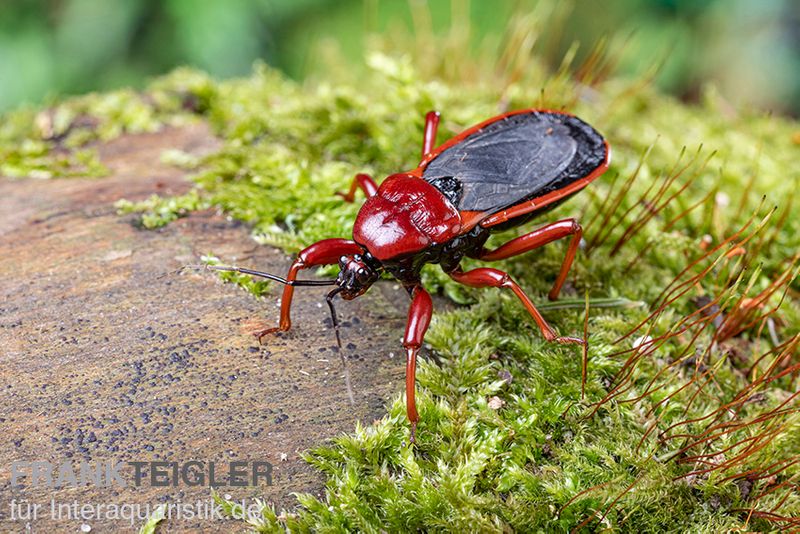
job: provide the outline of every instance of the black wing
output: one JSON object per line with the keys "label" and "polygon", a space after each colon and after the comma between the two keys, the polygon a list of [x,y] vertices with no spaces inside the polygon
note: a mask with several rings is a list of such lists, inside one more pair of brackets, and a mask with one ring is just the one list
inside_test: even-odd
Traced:
{"label": "black wing", "polygon": [[607,150],[603,137],[589,125],[577,118],[569,115],[544,111],[532,111],[503,117],[471,133],[460,142],[446,149],[427,165],[421,176],[445,194],[459,211],[477,211],[491,214],[562,188],[589,175],[606,161]]}

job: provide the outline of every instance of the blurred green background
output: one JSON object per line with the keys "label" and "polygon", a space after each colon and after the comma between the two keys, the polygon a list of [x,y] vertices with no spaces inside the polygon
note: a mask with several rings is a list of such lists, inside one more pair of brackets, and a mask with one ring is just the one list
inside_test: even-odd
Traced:
{"label": "blurred green background", "polygon": [[[333,73],[336,65],[360,65],[366,45],[402,51],[405,41],[418,40],[425,32],[458,34],[457,42],[474,54],[501,45],[508,23],[535,10],[540,2],[515,0],[42,0],[5,0],[0,8],[0,111],[25,103],[38,103],[54,96],[129,85],[140,88],[150,78],[181,64],[199,67],[221,78],[247,74],[255,60],[261,59],[299,80]],[[800,116],[800,0],[578,0],[551,4],[552,24],[546,25],[542,37],[547,60],[556,68],[572,43],[579,40],[578,59],[591,53],[591,44],[610,37],[624,50],[618,68],[622,74],[641,74],[657,66],[656,82],[661,88],[687,100],[697,99],[709,82],[734,106],[752,105],[779,113]]]}

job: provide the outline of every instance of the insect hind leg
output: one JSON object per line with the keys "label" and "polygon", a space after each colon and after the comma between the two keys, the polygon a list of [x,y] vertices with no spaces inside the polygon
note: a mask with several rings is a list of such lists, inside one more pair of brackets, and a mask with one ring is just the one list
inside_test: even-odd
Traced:
{"label": "insect hind leg", "polygon": [[563,262],[558,275],[548,296],[551,301],[557,299],[576,255],[582,236],[582,227],[574,218],[568,218],[547,225],[534,230],[529,233],[512,240],[494,250],[484,250],[476,257],[485,261],[496,261],[522,254],[568,236],[572,236]]}
{"label": "insect hind leg", "polygon": [[489,287],[510,288],[522,303],[536,323],[546,340],[564,344],[568,343],[586,345],[586,341],[579,338],[558,336],[554,329],[550,326],[519,285],[505,272],[491,268],[479,268],[465,272],[459,268],[447,274],[457,282],[472,287]]}

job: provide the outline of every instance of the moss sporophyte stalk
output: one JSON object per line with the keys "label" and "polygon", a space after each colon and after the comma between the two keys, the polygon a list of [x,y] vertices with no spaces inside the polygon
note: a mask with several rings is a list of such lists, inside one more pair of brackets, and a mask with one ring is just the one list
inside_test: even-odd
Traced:
{"label": "moss sporophyte stalk", "polygon": [[[154,81],[145,91],[88,95],[41,110],[18,111],[5,119],[0,133],[3,174],[51,176],[103,172],[92,152],[93,141],[190,121],[208,121],[222,142],[217,151],[197,159],[171,151],[164,158],[191,171],[194,187],[185,195],[116,204],[122,213],[138,213],[144,226],[152,229],[211,206],[251,226],[254,240],[293,253],[322,238],[349,237],[358,206],[335,197],[359,171],[381,177],[416,166],[425,111],[443,111],[439,142],[501,111],[528,108],[566,109],[598,127],[614,149],[610,170],[578,196],[538,221],[547,222],[574,215],[584,226],[584,243],[568,279],[563,303],[542,307],[548,321],[563,333],[588,331],[589,350],[584,386],[581,359],[574,349],[546,343],[512,294],[459,287],[435,267],[423,270],[423,284],[457,303],[451,311],[435,315],[426,339],[437,362],[423,354],[418,367],[419,434],[415,448],[408,447],[404,400],[399,389],[384,418],[312,449],[306,459],[327,477],[324,496],[298,495],[298,508],[281,512],[267,505],[249,526],[264,533],[283,528],[296,532],[345,530],[378,531],[448,530],[461,524],[477,531],[676,530],[720,532],[735,529],[771,530],[796,525],[800,510],[800,417],[797,410],[800,330],[797,279],[800,221],[794,216],[798,123],[746,109],[731,113],[712,90],[698,104],[688,105],[658,93],[641,81],[593,76],[567,66],[553,75],[533,61],[517,75],[474,83],[418,74],[406,58],[371,54],[367,74],[356,83],[299,84],[260,64],[247,78],[219,81],[185,68]],[[541,303],[559,270],[566,244],[552,244],[529,255],[497,263]],[[492,237],[489,246],[507,241],[529,227]],[[256,295],[266,286],[235,278]]]}

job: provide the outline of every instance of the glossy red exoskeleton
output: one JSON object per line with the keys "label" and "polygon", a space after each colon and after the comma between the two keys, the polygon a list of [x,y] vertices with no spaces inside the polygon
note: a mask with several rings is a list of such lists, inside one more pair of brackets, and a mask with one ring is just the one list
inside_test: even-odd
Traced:
{"label": "glossy red exoskeleton", "polygon": [[[494,261],[518,255],[571,235],[566,255],[548,298],[556,299],[579,247],[582,230],[576,219],[569,218],[545,225],[492,250],[483,247],[491,232],[518,226],[562,203],[608,169],[609,146],[602,136],[585,122],[567,113],[545,110],[523,110],[502,114],[470,128],[435,149],[439,113],[430,111],[426,116],[421,163],[412,171],[390,175],[379,187],[369,175],[358,173],[347,193],[337,193],[351,203],[358,187],[368,196],[353,226],[353,239],[325,239],[302,250],[290,268],[286,279],[251,270],[228,268],[285,282],[279,326],[256,333],[259,339],[272,332],[290,329],[290,308],[295,285],[337,285],[327,298],[329,305],[336,294],[348,301],[363,294],[385,271],[402,283],[412,299],[403,344],[406,350],[406,380],[407,414],[412,426],[411,441],[419,418],[415,403],[415,380],[416,358],[432,316],[432,299],[420,283],[420,270],[425,263],[438,263],[453,280],[469,286],[508,288],[521,300],[547,341],[584,344],[584,339],[558,336],[517,283],[505,272],[491,268],[479,268],[464,272],[459,265],[463,257]],[[299,270],[338,262],[340,271],[335,281],[297,281]]]}

